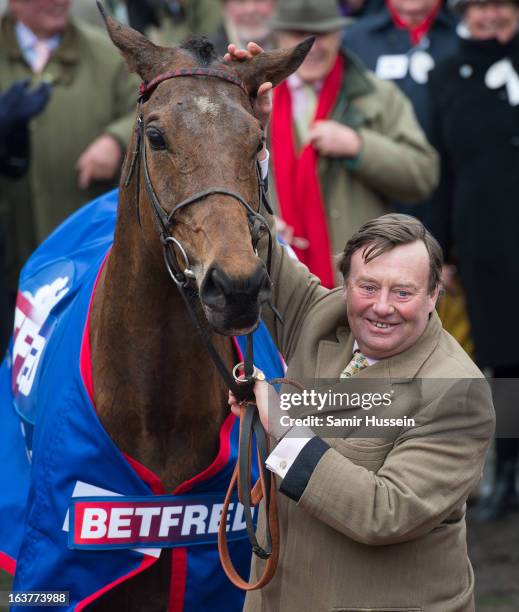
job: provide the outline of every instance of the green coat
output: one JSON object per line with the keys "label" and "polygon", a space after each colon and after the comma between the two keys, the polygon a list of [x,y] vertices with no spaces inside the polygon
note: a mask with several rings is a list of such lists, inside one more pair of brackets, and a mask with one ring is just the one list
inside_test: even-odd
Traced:
{"label": "green coat", "polygon": [[[42,113],[30,123],[31,157],[29,174],[21,180],[0,178],[0,222],[10,232],[7,252],[11,288],[15,286],[16,275],[21,265],[34,248],[61,222],[71,213],[88,201],[115,186],[116,182],[94,182],[87,190],[80,190],[77,184],[78,177],[75,166],[80,155],[99,135],[108,134],[115,136],[124,151],[130,137],[134,120],[134,107],[137,96],[138,80],[134,77],[130,77],[120,54],[101,31],[86,24],[72,22],[64,32],[60,46],[53,54],[41,77],[53,83],[50,101]],[[6,15],[0,23],[0,90],[7,88],[12,81],[34,76],[23,58],[16,39],[13,19]]]}
{"label": "green coat", "polygon": [[[391,211],[389,202],[396,201],[411,203],[422,200],[429,196],[438,182],[438,156],[427,140],[415,117],[411,104],[405,95],[391,82],[380,80],[362,66],[358,60],[344,51],[346,66],[341,92],[330,118],[357,130],[363,141],[363,147],[357,161],[334,157],[319,157],[319,177],[326,209],[328,225],[333,252],[337,254],[342,252],[347,241],[360,226],[371,219]],[[269,189],[275,207],[279,210],[276,200],[273,171]],[[337,276],[338,283],[343,281]]]}

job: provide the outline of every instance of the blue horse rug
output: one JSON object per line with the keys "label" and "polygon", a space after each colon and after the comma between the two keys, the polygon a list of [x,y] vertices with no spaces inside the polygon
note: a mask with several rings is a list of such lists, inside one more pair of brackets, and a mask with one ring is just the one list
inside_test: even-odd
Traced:
{"label": "blue horse rug", "polygon": [[[122,454],[101,425],[92,402],[88,325],[89,308],[99,270],[112,244],[119,192],[113,191],[82,208],[57,229],[33,254],[21,273],[13,338],[0,370],[0,566],[14,575],[14,591],[68,591],[68,604],[55,609],[83,610],[106,592],[150,567],[159,557],[163,548],[172,547],[171,597],[168,609],[173,612],[206,610],[231,612],[242,610],[244,595],[227,580],[220,565],[217,548],[217,528],[224,497],[237,457],[239,421],[231,414],[221,427],[219,452],[211,465],[168,495],[155,475],[133,459]],[[234,502],[228,524],[229,545],[232,557],[243,576],[248,576],[251,552],[246,535],[241,503]],[[283,363],[263,323],[255,333],[255,363],[269,378],[283,375]],[[243,348],[244,338],[236,339]]]}

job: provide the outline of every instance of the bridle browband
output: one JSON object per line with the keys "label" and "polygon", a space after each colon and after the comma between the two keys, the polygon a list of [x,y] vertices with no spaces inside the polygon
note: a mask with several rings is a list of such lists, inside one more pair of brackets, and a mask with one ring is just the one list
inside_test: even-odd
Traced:
{"label": "bridle browband", "polygon": [[169,71],[162,73],[155,77],[150,81],[145,81],[140,84],[139,91],[142,96],[149,96],[160,83],[171,78],[186,76],[192,76],[215,77],[229,82],[239,86],[249,98],[249,93],[244,82],[234,75],[228,73],[220,70],[208,68],[198,67],[197,68],[187,69],[180,69],[173,71]]}
{"label": "bridle browband", "polygon": [[[270,214],[272,213],[266,194],[266,187],[257,161],[256,168],[258,183],[259,206],[257,212],[239,193],[220,187],[206,189],[177,203],[169,213],[161,206],[149,173],[142,105],[162,82],[176,77],[214,77],[238,86],[250,97],[245,84],[235,76],[220,70],[200,68],[182,69],[161,73],[150,81],[140,84],[136,132],[136,144],[123,187],[128,187],[139,161],[142,165],[145,188],[162,245],[165,264],[169,274],[177,286],[192,320],[221,376],[238,400],[248,402],[242,409],[244,416],[241,420],[240,431],[240,448],[237,474],[249,474],[249,487],[245,493],[246,476],[240,476],[239,498],[242,502],[249,540],[255,553],[269,564],[268,581],[276,568],[278,551],[276,502],[271,502],[275,491],[274,479],[264,465],[268,455],[268,441],[260,421],[258,412],[252,402],[254,398],[253,389],[256,379],[256,371],[253,364],[253,337],[251,333],[247,335],[247,345],[243,363],[236,366],[232,373],[228,371],[211,340],[212,331],[203,312],[198,291],[193,282],[195,276],[191,268],[186,248],[170,233],[175,215],[178,211],[207,197],[218,194],[230,197],[238,201],[246,210],[254,250],[264,230],[268,236],[267,272],[270,277],[272,242],[272,237],[268,224],[259,211],[262,203]],[[267,517],[275,514],[275,525],[271,534],[270,520],[267,520],[267,544],[263,549],[257,541],[254,529],[251,506],[259,503],[260,496],[250,496],[250,448],[253,431],[256,439],[263,497],[265,501]],[[225,552],[222,556],[222,563],[227,574],[233,582],[237,583],[232,573],[233,569],[228,556],[224,564]],[[137,173],[137,212],[140,224],[139,200],[140,190],[140,173]],[[180,252],[183,260],[181,268],[175,249]],[[269,303],[276,317],[282,320],[273,305]],[[230,492],[238,476],[231,481]]]}

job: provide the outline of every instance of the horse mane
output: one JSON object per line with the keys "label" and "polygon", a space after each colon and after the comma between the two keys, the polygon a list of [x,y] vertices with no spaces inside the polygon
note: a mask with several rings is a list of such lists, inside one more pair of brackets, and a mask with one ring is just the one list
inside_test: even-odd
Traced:
{"label": "horse mane", "polygon": [[214,62],[217,58],[216,52],[212,43],[207,37],[204,36],[200,37],[194,37],[184,42],[180,46],[181,48],[187,51],[198,61],[201,66],[208,66]]}

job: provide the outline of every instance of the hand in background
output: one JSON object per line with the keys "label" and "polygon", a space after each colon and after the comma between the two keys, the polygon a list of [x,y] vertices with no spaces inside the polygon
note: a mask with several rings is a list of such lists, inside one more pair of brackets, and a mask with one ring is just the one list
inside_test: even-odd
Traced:
{"label": "hand in background", "polygon": [[30,79],[17,80],[4,92],[0,96],[0,131],[5,134],[13,127],[20,124],[26,123],[35,116],[42,112],[50,98],[51,90],[51,86],[46,83],[42,83],[30,91]]}
{"label": "hand in background", "polygon": [[114,178],[120,167],[122,156],[122,151],[120,146],[115,138],[107,134],[99,137],[90,144],[80,157],[76,165],[76,169],[78,172],[78,184],[81,190],[88,188],[92,181],[109,180]]}
{"label": "hand in background", "polygon": [[309,132],[310,143],[319,154],[325,156],[354,158],[359,154],[362,147],[362,140],[356,131],[351,128],[333,120],[320,120],[314,122],[311,126]]}

